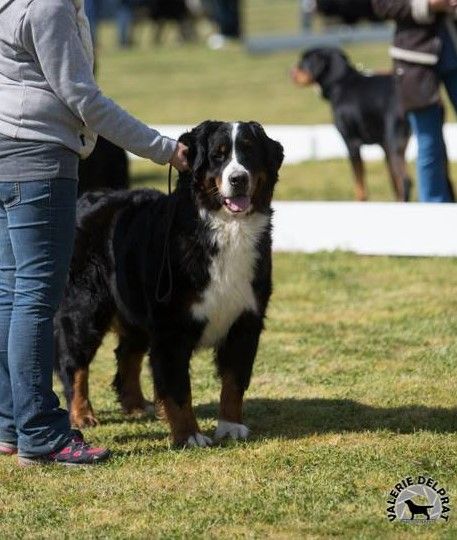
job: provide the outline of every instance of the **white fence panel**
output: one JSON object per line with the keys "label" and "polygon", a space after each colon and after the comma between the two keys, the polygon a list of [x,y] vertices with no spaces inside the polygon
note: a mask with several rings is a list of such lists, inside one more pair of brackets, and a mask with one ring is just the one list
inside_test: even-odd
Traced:
{"label": "white fence panel", "polygon": [[[333,125],[328,124],[320,125],[269,125],[264,127],[270,136],[283,144],[285,151],[285,164],[294,164],[310,160],[344,159],[348,155],[346,147],[339,133]],[[445,137],[448,149],[448,153],[450,161],[457,161],[457,124],[446,124],[445,129]],[[184,132],[190,130],[193,126],[163,125],[156,125],[155,127],[164,135],[175,138]],[[376,161],[384,159],[382,149],[376,145],[362,147],[362,156],[368,161]],[[412,139],[407,150],[407,160],[414,160],[417,154],[416,140]],[[130,155],[134,159],[136,156]]]}
{"label": "white fence panel", "polygon": [[342,250],[367,255],[421,256],[457,256],[457,205],[452,204],[388,203],[289,202],[275,202],[273,248],[277,251],[292,251],[311,253],[326,250]]}

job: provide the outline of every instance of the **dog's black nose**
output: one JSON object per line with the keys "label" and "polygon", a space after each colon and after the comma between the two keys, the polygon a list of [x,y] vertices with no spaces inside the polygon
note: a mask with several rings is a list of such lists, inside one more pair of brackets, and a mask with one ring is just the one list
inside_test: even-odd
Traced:
{"label": "dog's black nose", "polygon": [[249,178],[247,174],[245,173],[234,173],[229,177],[229,181],[232,187],[238,190],[244,189],[247,187]]}

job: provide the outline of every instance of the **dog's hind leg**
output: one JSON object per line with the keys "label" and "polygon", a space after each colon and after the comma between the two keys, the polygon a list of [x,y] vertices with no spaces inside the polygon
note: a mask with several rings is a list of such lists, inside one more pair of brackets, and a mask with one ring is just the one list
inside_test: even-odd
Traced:
{"label": "dog's hind leg", "polygon": [[409,176],[405,159],[405,149],[401,150],[390,150],[389,148],[385,148],[386,160],[393,190],[397,201],[402,202],[407,202],[410,200],[412,187],[412,182]]}
{"label": "dog's hind leg", "polygon": [[250,430],[243,424],[243,396],[249,385],[260,336],[263,327],[262,320],[259,316],[250,313],[246,313],[239,318],[231,328],[227,337],[216,352],[216,361],[219,375],[222,381],[219,419],[215,437],[217,441],[227,437],[234,439],[247,439]]}
{"label": "dog's hind leg", "polygon": [[81,428],[94,427],[99,424],[89,398],[89,366],[76,369],[72,375],[73,380],[72,389],[72,398],[70,410],[70,416],[72,425]]}
{"label": "dog's hind leg", "polygon": [[58,372],[63,384],[70,414],[70,419],[73,426],[80,428],[96,426],[98,422],[89,398],[89,367],[109,327],[112,317],[109,305],[99,305],[97,309],[89,310],[90,301],[84,303],[84,308],[77,308],[67,298],[56,319],[55,324],[56,362]]}
{"label": "dog's hind leg", "polygon": [[350,160],[354,176],[355,182],[355,192],[356,200],[362,202],[367,200],[368,196],[365,179],[365,169],[364,164],[362,160],[360,150],[360,146],[356,145],[350,145],[349,143],[348,147]]}
{"label": "dog's hind leg", "polygon": [[64,386],[65,394],[67,401],[70,415],[70,419],[72,426],[79,428],[93,427],[97,425],[98,421],[89,398],[89,365],[74,367],[67,367],[60,370],[59,375]]}
{"label": "dog's hind leg", "polygon": [[118,346],[115,350],[115,354],[117,362],[117,371],[113,383],[113,387],[116,391],[120,403],[125,413],[134,415],[153,412],[153,404],[144,398],[141,387],[140,378],[143,358],[147,351],[149,342],[147,334],[140,330],[117,323],[114,328],[118,334],[119,342]]}

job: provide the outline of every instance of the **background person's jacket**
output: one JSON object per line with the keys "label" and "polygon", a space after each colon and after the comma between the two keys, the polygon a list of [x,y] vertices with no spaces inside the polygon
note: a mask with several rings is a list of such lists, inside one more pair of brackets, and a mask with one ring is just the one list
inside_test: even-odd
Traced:
{"label": "background person's jacket", "polygon": [[103,96],[94,79],[91,66],[83,46],[77,23],[75,4],[70,0],[0,0],[0,133],[13,138],[60,143],[81,155],[85,154],[84,126],[114,143],[138,155],[164,165],[171,157],[176,147],[176,142],[161,135],[130,115],[111,100]]}
{"label": "background person's jacket", "polygon": [[439,60],[442,44],[442,40],[440,36],[442,26],[445,25],[457,50],[457,31],[455,19],[450,16],[430,13],[428,0],[372,0],[373,9],[377,15],[383,18],[395,20],[397,24],[394,42],[390,50],[391,55],[395,62],[395,73],[402,103],[406,111],[420,109],[440,102],[440,95],[439,90],[440,82],[436,67]]}

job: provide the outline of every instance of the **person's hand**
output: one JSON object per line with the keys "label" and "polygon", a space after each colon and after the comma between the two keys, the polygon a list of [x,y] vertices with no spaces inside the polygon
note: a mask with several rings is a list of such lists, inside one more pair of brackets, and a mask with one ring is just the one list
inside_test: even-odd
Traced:
{"label": "person's hand", "polygon": [[183,172],[189,169],[187,158],[188,147],[183,144],[178,142],[176,149],[169,161],[170,164],[174,167],[180,172]]}
{"label": "person's hand", "polygon": [[457,0],[428,0],[430,9],[433,12],[447,12],[452,13],[456,11],[457,5]]}

